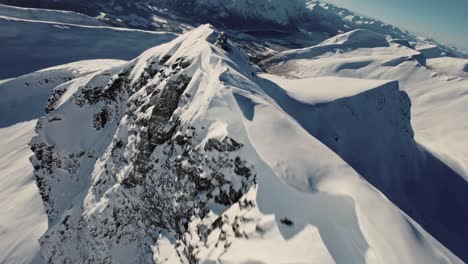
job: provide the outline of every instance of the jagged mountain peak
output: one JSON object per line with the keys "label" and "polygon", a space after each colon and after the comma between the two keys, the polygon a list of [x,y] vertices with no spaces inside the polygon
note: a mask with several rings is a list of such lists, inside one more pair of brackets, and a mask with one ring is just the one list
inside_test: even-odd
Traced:
{"label": "jagged mountain peak", "polygon": [[203,242],[216,219],[226,207],[237,202],[254,184],[255,174],[251,166],[239,153],[243,147],[241,139],[227,133],[227,122],[220,120],[213,123],[205,121],[208,107],[223,100],[216,99],[223,91],[219,76],[228,70],[230,64],[222,48],[231,49],[231,53],[240,56],[240,52],[211,27],[205,24],[169,43],[147,51],[123,67],[96,73],[56,89],[48,107],[49,114],[38,122],[38,135],[32,141],[37,180],[51,224],[47,233],[42,239],[42,253],[47,260],[81,262],[110,262],[122,257],[116,250],[122,246],[134,253],[126,257],[128,262],[152,262],[153,256],[158,263],[158,254],[151,256],[152,248],[161,235],[167,238],[183,260],[191,261],[196,255],[185,237],[191,222]]}

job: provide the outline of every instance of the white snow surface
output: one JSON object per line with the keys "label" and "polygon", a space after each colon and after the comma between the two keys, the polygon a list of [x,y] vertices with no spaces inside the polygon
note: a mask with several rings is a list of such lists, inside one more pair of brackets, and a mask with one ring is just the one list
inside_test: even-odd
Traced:
{"label": "white snow surface", "polygon": [[29,159],[32,154],[29,148],[28,144],[34,133],[34,128],[37,120],[32,120],[27,122],[21,122],[6,128],[0,128],[0,184],[1,188],[0,193],[0,246],[1,250],[0,257],[0,263],[43,263],[39,250],[39,245],[38,240],[45,232],[47,228],[47,216],[33,176],[33,169]]}
{"label": "white snow surface", "polygon": [[351,97],[375,88],[386,85],[392,81],[349,78],[337,77],[322,77],[298,79],[286,79],[276,75],[268,74],[261,74],[260,77],[265,78],[273,82],[286,89],[288,95],[296,99],[301,102],[314,105],[315,104],[326,103],[346,97]]}
{"label": "white snow surface", "polygon": [[[310,259],[309,251],[318,252],[326,248],[328,253],[314,254],[317,263],[432,263],[457,261],[438,246],[436,242],[423,231],[412,223],[380,193],[363,180],[353,169],[334,153],[304,130],[290,117],[269,104],[259,101],[255,102],[253,120],[244,120],[250,142],[261,159],[269,167],[260,177],[256,202],[263,214],[273,213],[283,239],[291,243],[297,243],[295,239],[302,239],[302,244],[310,245],[308,249],[301,252],[305,255],[296,254],[289,261],[301,263],[312,263],[314,259]],[[244,253],[243,258],[267,263],[271,261],[276,262],[272,257],[279,257],[280,264],[282,252],[288,252],[278,244],[267,249],[270,254],[261,255],[257,258],[255,247],[248,251],[249,243],[243,247],[248,253]],[[294,222],[294,227],[286,227],[279,221],[286,217]],[[228,250],[227,254],[234,264],[238,255],[230,255]],[[262,246],[271,242],[259,240],[255,242]],[[321,240],[321,243],[308,242]],[[389,252],[398,252],[398,254],[389,254]],[[418,235],[425,238],[419,240]],[[266,237],[274,236],[267,233]]]}
{"label": "white snow surface", "polygon": [[435,58],[427,60],[427,66],[437,72],[451,76],[461,77],[468,78],[468,59],[457,58],[445,57],[441,57],[439,58]]}
{"label": "white snow surface", "polygon": [[[464,96],[468,91],[468,80],[463,78],[462,69],[465,60],[452,58],[429,59],[427,63],[429,68],[422,66],[426,63],[417,51],[403,46],[393,44],[388,47],[374,48],[357,47],[343,51],[333,48],[319,54],[304,53],[304,49],[287,51],[267,60],[265,64],[270,67],[269,72],[294,78],[305,78],[327,76],[332,76],[399,81],[402,89],[408,93],[412,102],[412,123],[417,141],[430,149],[453,169],[468,180],[468,156],[467,139],[464,135],[468,133],[468,120],[462,117],[468,110],[468,97]],[[315,47],[323,47],[322,43]],[[317,49],[311,46],[310,50]]]}
{"label": "white snow surface", "polygon": [[[402,90],[406,92],[411,100],[411,126],[416,142],[398,143],[395,138],[389,141],[386,147],[381,146],[385,151],[376,152],[369,157],[375,157],[373,162],[363,160],[364,153],[357,155],[343,151],[344,147],[328,139],[335,133],[330,129],[325,133],[310,128],[320,140],[329,146],[370,181],[409,215],[418,218],[418,222],[462,258],[467,259],[466,250],[467,242],[465,238],[468,231],[464,223],[468,218],[465,202],[468,185],[468,156],[467,147],[468,121],[465,117],[468,110],[468,80],[459,74],[464,60],[450,58],[430,59],[426,61],[424,55],[410,48],[391,42],[388,47],[367,48],[358,45],[346,50],[333,48],[320,53],[308,53],[301,49],[284,52],[264,62],[270,73],[300,80],[279,82],[273,79],[286,90],[292,90],[288,86],[303,82],[310,78],[325,77],[339,77],[381,80],[396,80]],[[348,141],[348,149],[363,149],[367,152],[382,144],[380,139],[377,135],[374,143],[351,147],[353,141]],[[405,160],[413,160],[410,165],[404,165]],[[308,49],[313,50],[324,45],[324,43]],[[393,147],[396,156],[390,159]],[[384,99],[381,104],[385,106],[389,102]],[[435,199],[429,207],[428,199]],[[447,68],[451,64],[451,69]]]}

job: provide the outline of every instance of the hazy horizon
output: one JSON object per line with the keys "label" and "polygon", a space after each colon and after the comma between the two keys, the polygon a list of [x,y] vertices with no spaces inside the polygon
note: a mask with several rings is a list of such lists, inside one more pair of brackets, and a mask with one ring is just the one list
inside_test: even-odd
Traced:
{"label": "hazy horizon", "polygon": [[366,16],[381,20],[387,23],[400,27],[420,36],[430,37],[440,42],[453,45],[464,51],[468,51],[468,15],[465,14],[468,9],[468,1],[464,0],[447,0],[442,2],[434,0],[395,0],[391,1],[377,0],[326,0],[326,1],[362,14]]}

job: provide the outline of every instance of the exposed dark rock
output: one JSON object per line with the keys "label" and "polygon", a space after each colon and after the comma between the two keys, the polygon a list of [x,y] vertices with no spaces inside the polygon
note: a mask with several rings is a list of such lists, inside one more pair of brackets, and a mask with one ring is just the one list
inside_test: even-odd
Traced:
{"label": "exposed dark rock", "polygon": [[93,120],[93,126],[98,130],[104,128],[107,123],[110,119],[111,117],[111,113],[108,108],[104,107],[99,112],[94,115]]}
{"label": "exposed dark rock", "polygon": [[225,32],[221,32],[218,36],[216,41],[215,44],[224,50],[229,51],[230,48],[229,47],[227,35],[226,36]]}
{"label": "exposed dark rock", "polygon": [[165,55],[160,59],[159,63],[160,65],[164,65],[171,57],[171,55]]}
{"label": "exposed dark rock", "polygon": [[48,114],[55,110],[56,104],[58,101],[66,91],[66,89],[64,88],[59,87],[53,90],[53,94],[51,96],[48,100],[48,103],[46,108],[45,109],[46,113]]}
{"label": "exposed dark rock", "polygon": [[294,224],[295,223],[291,220],[287,218],[284,218],[280,220],[281,223],[288,226],[293,226]]}
{"label": "exposed dark rock", "polygon": [[209,139],[205,145],[205,150],[208,151],[212,151],[214,150],[223,152],[227,151],[231,152],[239,149],[244,146],[243,145],[232,139],[228,137],[227,137],[221,142],[216,139]]}

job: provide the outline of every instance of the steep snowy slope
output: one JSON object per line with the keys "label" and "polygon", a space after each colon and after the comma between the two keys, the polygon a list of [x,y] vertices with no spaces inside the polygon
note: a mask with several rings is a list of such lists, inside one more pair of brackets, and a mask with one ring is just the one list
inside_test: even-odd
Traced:
{"label": "steep snowy slope", "polygon": [[0,82],[0,184],[1,188],[0,193],[0,246],[1,250],[0,263],[43,263],[40,255],[38,239],[44,234],[47,228],[47,217],[33,174],[33,167],[29,159],[32,154],[30,150],[29,143],[34,134],[37,118],[45,115],[45,107],[53,89],[60,94],[60,88],[69,86],[72,80],[77,81],[87,75],[107,70],[109,75],[114,74],[111,68],[121,66],[126,62],[114,60],[95,60],[77,62],[46,69],[16,78]]}
{"label": "steep snowy slope", "polygon": [[[172,33],[152,32],[97,26],[89,26],[89,21],[76,14],[71,14],[65,18],[61,12],[48,12],[35,9],[19,15],[15,12],[11,12],[7,6],[0,6],[0,11],[13,16],[0,16],[0,55],[2,59],[0,63],[0,79],[14,77],[48,67],[80,60],[91,59],[131,59],[147,48],[172,40],[176,35]],[[67,24],[82,22],[86,25]],[[45,21],[39,19],[47,19]]]}
{"label": "steep snowy slope", "polygon": [[[286,82],[280,80],[279,85],[284,87],[295,86],[294,82],[307,83],[307,78],[322,76],[334,76],[388,80],[398,80],[402,89],[407,92],[412,101],[411,121],[416,140],[423,147],[416,145],[411,146],[392,143],[392,148],[401,152],[401,159],[391,157],[392,149],[387,147],[380,151],[372,151],[383,142],[380,133],[375,134],[375,141],[367,139],[368,144],[361,145],[360,149],[373,153],[372,159],[362,160],[362,155],[343,152],[343,147],[329,139],[335,134],[332,130],[315,136],[336,152],[368,180],[378,188],[398,206],[416,220],[437,238],[463,259],[468,259],[466,253],[468,229],[464,223],[468,220],[467,209],[465,203],[468,191],[468,158],[467,145],[468,121],[464,117],[468,109],[468,98],[464,95],[468,93],[468,81],[464,79],[440,74],[424,67],[425,59],[418,52],[390,41],[387,47],[368,48],[367,44],[354,46],[346,49],[330,46],[327,41],[314,47],[306,49],[287,51],[262,63],[270,72],[302,80]],[[356,139],[349,139],[345,144],[348,150],[356,149]],[[406,164],[406,160],[412,160],[411,166]],[[362,43],[367,43],[366,38],[362,38]],[[302,89],[307,89],[308,85],[303,85]],[[347,39],[345,34],[340,38]],[[349,130],[348,135],[354,133]]]}
{"label": "steep snowy slope", "polygon": [[[327,112],[340,111],[348,104],[365,114],[371,108],[378,111],[365,116],[389,125],[389,134],[408,133],[401,140],[411,140],[409,117],[409,101],[393,82],[360,81],[345,79],[328,80],[337,84],[350,85],[349,89],[284,97],[291,108],[287,111],[270,90],[276,87],[273,82],[255,77],[246,55],[208,26],[202,26],[167,44],[148,50],[112,76],[97,72],[71,82],[49,102],[50,113],[38,122],[37,135],[31,142],[36,179],[49,219],[49,229],[41,239],[41,252],[46,260],[53,263],[74,262],[171,263],[219,262],[228,263],[250,262],[347,263],[462,263],[458,259],[366,182],[356,171],[316,138],[295,119],[294,110],[308,100],[328,105]],[[393,103],[379,113],[381,98]]]}
{"label": "steep snowy slope", "polygon": [[1,188],[0,193],[0,246],[1,250],[0,257],[0,263],[44,263],[39,252],[39,245],[38,240],[45,232],[47,228],[47,218],[33,175],[33,169],[30,163],[29,158],[32,154],[29,148],[28,143],[33,135],[36,120],[21,123],[5,128],[0,128],[0,184]]}

